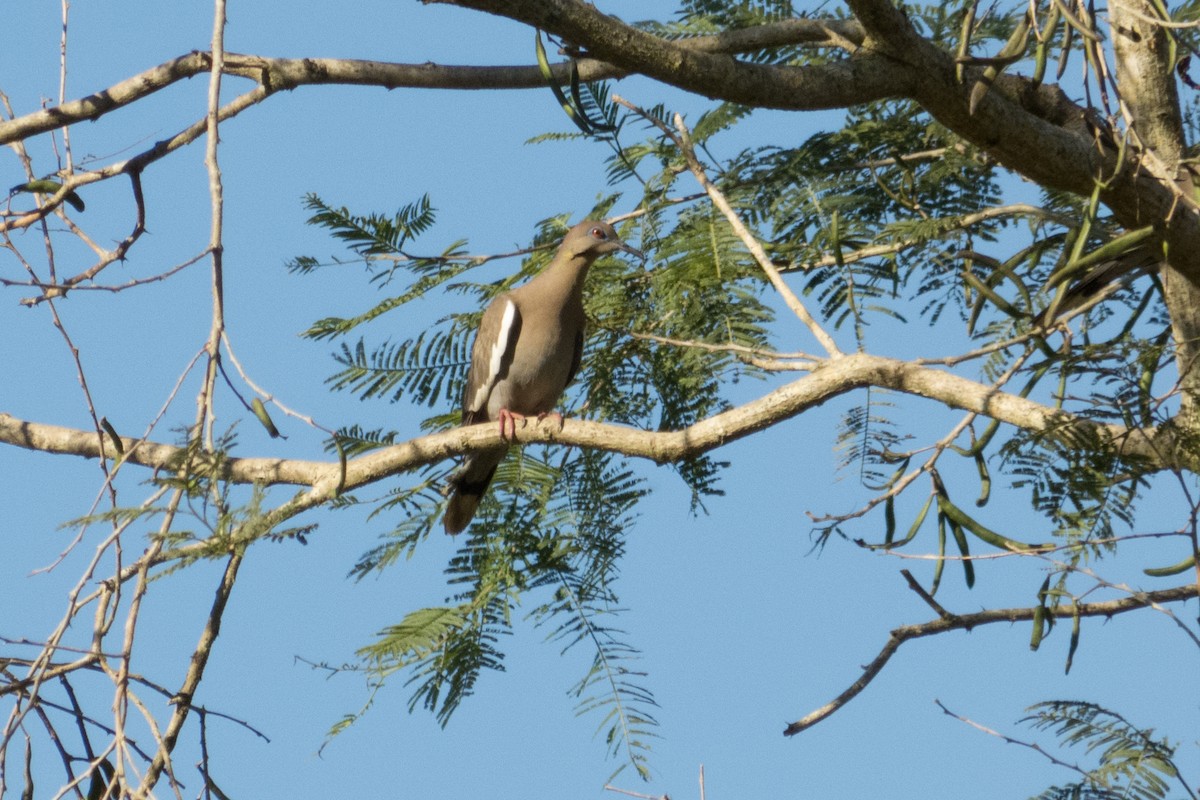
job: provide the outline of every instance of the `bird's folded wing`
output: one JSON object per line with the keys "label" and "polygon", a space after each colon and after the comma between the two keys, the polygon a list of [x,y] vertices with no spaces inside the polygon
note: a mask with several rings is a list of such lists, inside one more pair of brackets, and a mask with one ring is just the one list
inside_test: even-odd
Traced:
{"label": "bird's folded wing", "polygon": [[505,374],[514,356],[522,324],[521,316],[515,303],[508,296],[503,296],[492,303],[483,316],[472,351],[472,358],[464,391],[463,406],[463,424],[474,424],[488,419],[488,401],[497,381]]}

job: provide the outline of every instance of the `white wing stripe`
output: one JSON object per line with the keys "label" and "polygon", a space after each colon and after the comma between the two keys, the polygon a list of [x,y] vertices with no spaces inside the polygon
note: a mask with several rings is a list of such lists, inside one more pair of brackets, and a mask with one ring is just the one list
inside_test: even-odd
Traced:
{"label": "white wing stripe", "polygon": [[515,303],[507,299],[502,319],[491,352],[486,379],[481,384],[477,390],[470,407],[474,410],[482,409],[486,404],[489,396],[501,371],[509,343],[509,337],[516,315]]}

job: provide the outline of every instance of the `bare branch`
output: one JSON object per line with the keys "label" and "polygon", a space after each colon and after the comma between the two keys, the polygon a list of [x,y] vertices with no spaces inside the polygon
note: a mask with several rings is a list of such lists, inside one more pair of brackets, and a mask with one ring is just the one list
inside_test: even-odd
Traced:
{"label": "bare branch", "polygon": [[[953,408],[970,411],[1023,428],[1060,436],[1084,435],[1113,443],[1124,456],[1142,459],[1148,468],[1165,469],[1177,466],[1188,456],[1177,446],[1172,428],[1133,428],[1097,423],[940,369],[858,352],[821,363],[810,374],[739,407],[718,414],[678,431],[655,432],[580,420],[567,420],[561,432],[552,420],[519,428],[518,441],[555,443],[606,450],[663,463],[697,456],[762,430],[855,389],[876,386],[927,398]],[[424,436],[347,461],[345,475],[337,463],[271,458],[230,458],[223,464],[219,478],[238,483],[307,485],[327,499],[344,477],[344,491],[466,452],[476,452],[501,444],[496,425],[482,424]],[[0,442],[38,451],[94,458],[100,457],[98,436],[92,432],[20,420],[0,412]],[[123,461],[161,470],[175,470],[187,461],[187,448],[123,437]]]}
{"label": "bare branch", "polygon": [[946,714],[986,734],[999,738],[1006,743],[1019,745],[1030,749],[1038,753],[1056,765],[1075,771],[1086,778],[1088,773],[1077,765],[1062,761],[1046,751],[1036,743],[1030,743],[1010,737],[949,710],[940,700],[935,699],[935,704]]}
{"label": "bare branch", "polygon": [[120,284],[106,285],[85,283],[69,285],[65,283],[50,284],[31,281],[17,281],[0,278],[0,286],[33,286],[43,290],[43,294],[20,299],[20,304],[26,306],[34,306],[54,297],[63,295],[68,291],[100,291],[114,293],[120,292],[143,285],[163,281],[205,258],[209,254],[207,248],[194,256],[162,272],[142,278],[134,278]]}
{"label": "bare branch", "polygon": [[199,641],[192,655],[186,676],[179,690],[173,698],[175,709],[166,729],[160,737],[160,748],[142,781],[138,797],[151,796],[152,790],[163,770],[169,767],[170,755],[173,750],[191,709],[192,699],[202,679],[216,639],[219,633],[225,609],[244,556],[239,553],[229,557],[220,583],[215,592],[212,607]]}
{"label": "bare branch", "polygon": [[[158,142],[152,147],[132,158],[95,171],[78,172],[64,178],[62,186],[48,201],[38,208],[0,225],[0,231],[5,232],[24,228],[36,223],[61,206],[67,194],[83,186],[124,174],[139,173],[152,163],[189,144],[205,134],[208,128],[208,121],[206,116],[170,138]],[[220,109],[217,115],[220,122],[236,115],[266,98],[269,93],[260,86],[238,97]]]}
{"label": "bare branch", "polygon": [[675,139],[697,181],[709,196],[713,204],[724,216],[736,234],[767,276],[772,285],[788,307],[801,321],[829,356],[838,356],[842,353],[835,341],[815,319],[783,279],[760,243],[754,237],[733,209],[724,195],[709,179],[705,170],[697,158],[690,139],[690,135],[681,115],[675,114],[674,123],[678,135]]}
{"label": "bare branch", "polygon": [[911,573],[906,568],[899,571],[905,579],[909,587],[932,609],[938,614],[940,619],[949,619],[954,616],[938,603],[929,592],[924,589]]}
{"label": "bare branch", "polygon": [[626,107],[663,131],[677,146],[697,181],[708,195],[714,206],[723,214],[735,233],[767,276],[772,285],[788,307],[807,328],[829,356],[836,356],[842,354],[833,338],[823,329],[787,284],[761,245],[754,237],[730,205],[722,192],[710,181],[693,148],[688,131],[681,116],[676,114],[674,119],[675,127],[674,131],[651,115],[619,96],[613,95],[613,102]]}
{"label": "bare branch", "polygon": [[1089,617],[1109,617],[1158,604],[1182,602],[1200,596],[1200,585],[1192,584],[1169,589],[1147,592],[1108,601],[1047,608],[1030,607],[993,609],[964,615],[948,614],[926,623],[902,626],[892,630],[886,643],[877,656],[865,667],[862,675],[833,701],[788,725],[784,732],[784,736],[792,736],[812,726],[835,713],[861,692],[882,669],[903,643],[911,640],[944,633],[954,630],[971,630],[978,626],[1002,622],[1012,623],[1033,620],[1035,613],[1044,613],[1056,618]]}
{"label": "bare branch", "polygon": [[[403,88],[451,89],[467,90],[532,89],[546,86],[539,66],[474,66],[400,63],[353,59],[317,58],[288,59],[225,52],[222,71],[226,74],[251,79],[273,92],[308,85],[369,85],[388,89]],[[0,145],[84,121],[93,121],[116,109],[130,104],[181,81],[212,70],[211,52],[194,51],[151,68],[92,95],[0,123]],[[862,42],[862,27],[853,20],[789,19],[751,28],[673,41],[671,46],[699,53],[739,53],[797,44],[852,47]],[[576,60],[579,79],[590,82],[628,75],[630,71],[589,57]],[[571,80],[571,63],[551,65],[556,79],[565,84]]]}

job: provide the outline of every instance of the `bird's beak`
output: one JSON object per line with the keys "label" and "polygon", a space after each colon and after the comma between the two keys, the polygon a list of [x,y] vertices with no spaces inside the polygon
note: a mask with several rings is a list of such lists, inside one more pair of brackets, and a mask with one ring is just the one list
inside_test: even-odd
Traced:
{"label": "bird's beak", "polygon": [[618,239],[617,244],[619,249],[632,255],[641,261],[646,262],[646,255],[641,251],[633,247]]}

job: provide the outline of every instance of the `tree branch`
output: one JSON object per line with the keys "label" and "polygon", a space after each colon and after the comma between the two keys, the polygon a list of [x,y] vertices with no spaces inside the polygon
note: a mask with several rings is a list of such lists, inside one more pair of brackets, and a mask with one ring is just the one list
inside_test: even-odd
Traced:
{"label": "tree branch", "polygon": [[[157,142],[154,146],[125,161],[118,162],[98,170],[74,173],[64,179],[62,187],[40,207],[11,220],[0,224],[0,231],[9,231],[27,227],[46,217],[62,204],[67,194],[82,186],[101,181],[123,174],[140,174],[148,165],[193,142],[208,130],[207,116],[167,139]],[[223,121],[264,100],[270,94],[264,87],[259,86],[239,96],[216,112],[218,120]]]}
{"label": "tree branch", "polygon": [[[858,352],[818,364],[808,375],[741,406],[712,416],[679,431],[654,432],[582,420],[567,420],[561,432],[553,420],[520,428],[516,439],[522,443],[555,443],[606,450],[663,463],[691,458],[750,435],[856,389],[874,386],[923,397],[953,408],[970,411],[1026,429],[1066,439],[1083,436],[1113,444],[1124,457],[1142,460],[1150,469],[1195,468],[1177,446],[1171,427],[1131,428],[1094,422],[936,368]],[[326,497],[456,455],[490,449],[502,443],[496,427],[487,423],[423,436],[347,461],[344,472],[338,463],[277,458],[229,458],[219,466],[218,477],[235,483],[307,486]],[[0,412],[0,442],[38,451],[91,458],[100,457],[100,443],[95,432],[25,421]],[[189,456],[187,448],[123,437],[124,461],[159,470],[177,471]]]}
{"label": "tree branch", "polygon": [[686,46],[685,41],[672,41],[634,28],[580,0],[422,0],[467,8],[507,17],[553,33],[572,44],[585,48],[589,55],[629,72],[636,72],[706,96],[759,107],[798,110],[839,108],[889,97],[906,96],[913,90],[913,74],[906,70],[897,70],[891,58],[865,52],[851,59],[804,67],[781,67],[743,62],[726,55]]}
{"label": "tree branch", "polygon": [[[901,645],[910,640],[957,630],[970,630],[978,626],[994,623],[1032,621],[1039,607],[1024,607],[987,610],[965,615],[946,615],[925,623],[902,626],[892,630],[886,643],[877,656],[865,667],[862,675],[834,700],[786,727],[784,736],[792,736],[814,725],[836,712],[856,696],[871,682]],[[1200,585],[1191,584],[1173,588],[1142,593],[1107,601],[1040,609],[1054,618],[1092,617],[1099,616],[1109,617],[1157,604],[1181,602],[1200,596]]]}
{"label": "tree branch", "polygon": [[[273,58],[248,54],[224,53],[223,74],[252,79],[273,92],[308,85],[367,85],[390,89],[409,88],[477,90],[536,89],[546,86],[539,65],[505,66],[476,66],[397,63],[355,59],[315,58]],[[112,110],[134,103],[177,82],[212,71],[210,52],[194,51],[151,68],[96,93],[0,123],[0,144],[6,144],[79,122],[94,121]],[[863,28],[853,20],[789,19],[751,28],[683,39],[671,43],[677,48],[702,53],[740,53],[790,45],[846,46],[862,43]],[[590,57],[576,60],[580,80],[591,81],[623,77],[629,70]],[[571,80],[570,62],[551,65],[556,79],[565,84]]]}
{"label": "tree branch", "polygon": [[[1155,13],[1155,5],[1138,0],[1119,0],[1109,6],[1120,103],[1128,124],[1139,140],[1152,151],[1155,161],[1150,166],[1161,181],[1177,186],[1181,194],[1194,198],[1195,190],[1190,171],[1179,166],[1186,150],[1186,138],[1174,73],[1174,50],[1169,31],[1142,13]],[[1195,421],[1200,403],[1200,288],[1179,266],[1176,252],[1171,250],[1159,273],[1171,322],[1181,389],[1181,419]]]}
{"label": "tree branch", "polygon": [[680,114],[674,116],[674,130],[645,111],[614,93],[612,101],[629,109],[657,127],[675,143],[696,180],[709,197],[712,203],[724,216],[732,229],[764,272],[772,285],[788,307],[807,328],[829,356],[839,356],[841,352],[835,341],[819,324],[787,284],[761,245],[753,236],[729,203],[725,196],[711,181],[695,153],[688,130]]}

